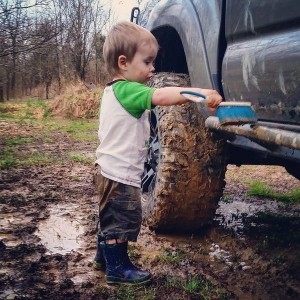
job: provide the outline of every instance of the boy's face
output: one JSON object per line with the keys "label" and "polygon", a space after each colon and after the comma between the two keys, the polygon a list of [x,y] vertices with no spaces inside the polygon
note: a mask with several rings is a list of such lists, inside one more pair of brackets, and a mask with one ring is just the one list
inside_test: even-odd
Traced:
{"label": "boy's face", "polygon": [[141,83],[145,83],[153,75],[154,69],[154,61],[157,55],[158,50],[156,44],[150,44],[142,43],[139,47],[131,62],[126,61],[126,69],[124,69],[122,73],[123,77],[127,80]]}

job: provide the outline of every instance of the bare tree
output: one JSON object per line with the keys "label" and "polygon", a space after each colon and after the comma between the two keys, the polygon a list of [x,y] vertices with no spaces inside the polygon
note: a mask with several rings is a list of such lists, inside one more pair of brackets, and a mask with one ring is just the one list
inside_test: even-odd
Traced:
{"label": "bare tree", "polygon": [[[33,15],[32,8],[47,7],[49,0],[36,0],[35,5],[26,5],[27,0],[15,0],[12,5],[12,1],[6,0],[0,0],[0,27],[1,31],[0,36],[6,41],[4,49],[0,54],[0,57],[2,57],[23,52],[28,52],[40,47],[46,42],[52,39],[57,34],[54,32],[50,35],[42,35],[40,34],[34,35],[32,30],[30,30],[37,20],[36,18],[37,14]],[[43,8],[43,14],[45,14],[45,10]],[[29,15],[29,8],[31,12]]]}
{"label": "bare tree", "polygon": [[[92,48],[94,52],[93,55],[92,62],[94,62],[95,67],[95,71],[94,82],[96,83],[103,82],[107,76],[107,74],[105,70],[103,56],[102,54],[103,50],[103,46],[105,38],[103,35],[103,29],[106,25],[111,17],[111,11],[109,8],[105,14],[103,14],[103,7],[99,6],[99,2],[97,2],[94,12],[93,17],[93,41]],[[100,26],[98,25],[101,24]],[[103,75],[105,76],[100,76]]]}
{"label": "bare tree", "polygon": [[34,26],[38,24],[38,19],[31,13],[28,10],[34,7],[39,7],[48,3],[47,0],[37,0],[34,5],[28,5],[26,0],[21,0],[9,1],[7,0],[0,0],[0,38],[1,42],[0,63],[1,68],[0,71],[0,92],[5,90],[7,99],[15,96],[17,84],[21,82],[21,70],[20,53],[28,53],[34,50],[42,47],[55,36],[55,32],[48,33],[47,35],[40,31],[32,30]]}
{"label": "bare tree", "polygon": [[90,58],[94,40],[94,36],[100,32],[107,21],[110,12],[105,11],[100,1],[92,0],[71,0],[67,1],[63,0],[57,0],[61,10],[62,22],[65,30],[62,35],[65,48],[68,52],[70,61],[80,79],[84,80],[86,75],[86,69]]}
{"label": "bare tree", "polygon": [[139,25],[146,27],[149,17],[151,12],[154,7],[160,0],[137,0],[138,4],[138,5],[140,8],[140,14],[138,20]]}
{"label": "bare tree", "polygon": [[0,101],[18,96],[31,91],[38,86],[44,86],[46,98],[50,97],[50,86],[57,81],[60,90],[63,80],[71,80],[77,78],[84,80],[92,75],[87,76],[88,70],[93,69],[93,79],[97,84],[101,79],[101,69],[103,69],[102,48],[104,39],[102,31],[110,16],[110,10],[103,7],[107,0],[36,0],[34,4],[29,0],[0,0]]}

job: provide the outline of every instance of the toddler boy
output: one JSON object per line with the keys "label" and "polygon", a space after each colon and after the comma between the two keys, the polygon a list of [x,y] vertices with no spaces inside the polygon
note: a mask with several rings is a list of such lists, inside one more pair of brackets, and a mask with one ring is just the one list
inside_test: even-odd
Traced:
{"label": "toddler boy", "polygon": [[[131,263],[127,251],[128,241],[136,242],[141,226],[142,219],[141,200],[141,178],[147,153],[147,148],[150,131],[148,112],[157,105],[163,106],[183,104],[188,101],[179,93],[187,88],[177,87],[151,88],[144,85],[154,72],[154,61],[157,55],[158,44],[151,32],[131,22],[121,22],[114,26],[110,31],[105,41],[103,51],[105,63],[112,80],[105,88],[101,102],[99,130],[98,132],[100,144],[96,152],[96,158],[97,171],[96,178],[97,188],[100,196],[99,210],[100,230],[98,234],[97,249],[94,266],[98,268],[105,265],[107,284],[124,284],[147,283],[151,278],[151,274],[138,268]],[[208,107],[213,110],[218,106],[222,99],[220,95],[214,90],[188,87],[189,90],[209,96],[207,103]]]}

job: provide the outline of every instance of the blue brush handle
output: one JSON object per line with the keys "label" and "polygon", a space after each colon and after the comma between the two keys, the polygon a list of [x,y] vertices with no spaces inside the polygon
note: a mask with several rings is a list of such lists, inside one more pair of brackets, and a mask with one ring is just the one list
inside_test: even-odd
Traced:
{"label": "blue brush handle", "polygon": [[[189,100],[190,100],[197,103],[207,100],[208,97],[202,94],[192,91],[187,90],[185,91],[181,91],[180,94],[182,95]],[[192,97],[189,97],[189,95],[192,96]],[[194,95],[196,97],[193,97]]]}

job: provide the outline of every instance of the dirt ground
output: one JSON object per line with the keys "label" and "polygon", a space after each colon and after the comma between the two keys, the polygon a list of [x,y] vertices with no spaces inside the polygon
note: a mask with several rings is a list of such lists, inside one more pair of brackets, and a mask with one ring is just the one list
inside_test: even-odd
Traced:
{"label": "dirt ground", "polygon": [[[153,283],[145,288],[122,288],[106,286],[104,272],[92,270],[91,262],[95,253],[95,238],[97,218],[97,202],[93,182],[93,166],[69,160],[65,154],[70,150],[93,158],[96,143],[78,142],[65,135],[52,133],[51,143],[37,138],[35,143],[18,147],[20,153],[37,153],[41,152],[60,158],[59,162],[0,170],[1,231],[0,236],[0,299],[7,299],[244,299],[300,299],[300,235],[299,231],[300,219],[300,205],[290,205],[246,195],[249,180],[258,180],[266,183],[279,191],[288,191],[299,186],[299,181],[287,174],[282,167],[245,166],[241,167],[229,166],[226,175],[227,184],[213,224],[201,232],[179,236],[158,234],[143,227],[137,245],[130,245],[130,255],[135,263],[151,271],[153,275]],[[27,125],[2,121],[1,125],[0,150],[7,135],[20,134],[24,136],[39,136],[38,128]]]}

